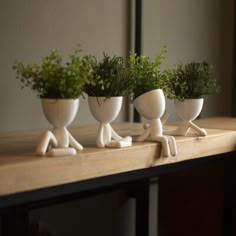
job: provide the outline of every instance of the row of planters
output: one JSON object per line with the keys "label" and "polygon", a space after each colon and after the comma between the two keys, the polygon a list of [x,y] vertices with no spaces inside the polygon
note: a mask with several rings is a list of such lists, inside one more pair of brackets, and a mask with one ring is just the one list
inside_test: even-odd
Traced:
{"label": "row of planters", "polygon": [[[216,80],[212,77],[213,69],[210,65],[204,62],[200,63],[192,62],[194,63],[176,65],[173,69],[161,70],[161,66],[166,54],[166,48],[162,48],[158,54],[152,59],[146,56],[139,56],[133,53],[130,53],[127,63],[120,57],[115,56],[111,57],[105,54],[101,60],[97,60],[94,56],[81,56],[81,50],[77,48],[70,57],[68,61],[64,63],[61,55],[57,50],[53,50],[47,57],[43,58],[41,64],[26,65],[20,62],[15,63],[13,68],[16,72],[17,77],[22,83],[24,87],[29,87],[34,91],[41,100],[44,113],[47,119],[55,128],[51,131],[46,131],[38,146],[36,151],[38,155],[60,156],[65,155],[75,155],[77,150],[83,150],[82,145],[77,142],[69,132],[66,127],[73,121],[77,113],[79,105],[79,96],[85,93],[88,95],[88,102],[91,112],[96,120],[100,123],[97,135],[97,147],[127,147],[132,145],[132,138],[129,136],[124,138],[118,135],[112,128],[110,124],[117,116],[121,108],[123,96],[129,96],[130,100],[141,115],[151,121],[150,125],[146,126],[143,134],[138,137],[136,141],[143,141],[147,138],[162,143],[162,150],[163,156],[176,155],[177,151],[175,140],[172,135],[185,135],[191,128],[200,135],[205,136],[206,131],[198,127],[192,122],[199,114],[202,108],[204,95],[209,95],[217,93],[219,89],[216,84]],[[163,131],[162,124],[160,119],[163,115],[165,110],[165,100],[164,93],[166,97],[175,100],[177,111],[184,121],[180,127],[175,130],[167,131]]]}

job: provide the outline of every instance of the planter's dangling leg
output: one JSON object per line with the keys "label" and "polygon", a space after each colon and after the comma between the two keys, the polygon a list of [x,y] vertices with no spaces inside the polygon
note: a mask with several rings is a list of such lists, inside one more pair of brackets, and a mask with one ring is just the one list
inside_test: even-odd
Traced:
{"label": "planter's dangling leg", "polygon": [[153,142],[154,141],[161,142],[162,146],[162,150],[164,158],[165,157],[169,157],[170,155],[170,150],[168,140],[169,139],[165,136],[155,136],[157,137],[152,137]]}
{"label": "planter's dangling leg", "polygon": [[40,156],[44,156],[46,153],[49,145],[52,144],[55,148],[57,145],[57,141],[54,135],[51,131],[46,131],[43,136],[40,142],[37,147],[36,152],[36,154]]}
{"label": "planter's dangling leg", "polygon": [[156,118],[158,119],[153,119],[150,124],[149,129],[150,127],[150,136],[152,141],[154,141],[161,142],[162,146],[162,150],[163,156],[167,157],[170,156],[170,152],[169,145],[167,137],[166,137],[162,135],[163,131],[162,128],[162,124],[160,118]]}
{"label": "planter's dangling leg", "polygon": [[152,126],[151,134],[151,138],[152,140],[159,139],[162,144],[163,154],[163,155],[167,157],[170,156],[170,153],[174,156],[178,155],[177,154],[177,147],[176,142],[174,138],[175,137],[169,136],[164,136],[163,133],[163,124],[161,120],[162,119],[155,119],[151,121],[151,128]]}
{"label": "planter's dangling leg", "polygon": [[170,151],[173,156],[176,156],[178,152],[177,151],[177,147],[175,138],[172,136],[164,136],[167,137],[169,145]]}

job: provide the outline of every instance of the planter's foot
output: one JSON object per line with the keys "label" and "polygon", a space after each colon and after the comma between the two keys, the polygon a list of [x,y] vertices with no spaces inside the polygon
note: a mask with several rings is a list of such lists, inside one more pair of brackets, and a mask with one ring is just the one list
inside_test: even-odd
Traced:
{"label": "planter's foot", "polygon": [[111,138],[114,140],[110,140],[106,145],[107,147],[116,148],[121,148],[128,147],[132,146],[132,138],[129,136],[128,136],[124,138],[123,138],[117,134],[111,126],[110,123],[109,125],[111,132]]}
{"label": "planter's foot", "polygon": [[114,148],[121,148],[128,147],[132,146],[132,138],[129,136],[127,136],[127,137],[116,140],[112,140],[108,143],[106,145],[107,147]]}
{"label": "planter's foot", "polygon": [[43,136],[37,147],[36,152],[37,155],[42,156],[46,155],[47,150],[49,145],[52,144],[53,147],[57,146],[57,142],[56,138],[52,132],[50,131],[46,131]]}
{"label": "planter's foot", "polygon": [[207,136],[207,131],[205,129],[201,128],[192,122],[190,120],[189,125],[193,130],[195,132],[199,135],[202,136]]}
{"label": "planter's foot", "polygon": [[65,156],[76,155],[76,150],[73,148],[67,147],[69,148],[52,148],[48,151],[47,156]]}

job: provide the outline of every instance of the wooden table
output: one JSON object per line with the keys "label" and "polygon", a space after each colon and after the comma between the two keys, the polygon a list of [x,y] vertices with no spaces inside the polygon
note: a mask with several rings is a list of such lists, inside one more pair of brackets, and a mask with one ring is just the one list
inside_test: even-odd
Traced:
{"label": "wooden table", "polygon": [[[133,188],[128,187],[127,190],[137,199],[136,224],[136,235],[147,235],[148,229],[148,182],[149,178],[171,172],[187,168],[194,165],[198,165],[214,159],[215,155],[230,153],[236,151],[236,119],[220,118],[213,120],[209,119],[196,122],[207,128],[208,133],[208,137],[198,137],[193,134],[191,134],[186,137],[176,137],[178,152],[178,156],[166,158],[161,157],[161,147],[159,143],[147,142],[134,142],[132,147],[121,149],[113,149],[109,148],[101,149],[95,147],[95,136],[98,125],[75,128],[70,130],[74,137],[84,146],[84,150],[73,156],[44,158],[35,156],[34,151],[43,131],[33,131],[10,133],[0,135],[0,202],[1,212],[3,216],[3,231],[4,235],[19,235],[23,232],[27,234],[28,210],[43,204],[51,204],[58,201],[69,200],[70,198],[83,196],[84,193],[88,194],[92,194],[96,191],[106,191],[112,188],[126,188],[132,182]],[[123,123],[121,124],[114,124],[113,127],[120,135],[132,135],[133,138],[142,133],[143,129],[142,124]],[[12,226],[14,222],[15,227]]]}

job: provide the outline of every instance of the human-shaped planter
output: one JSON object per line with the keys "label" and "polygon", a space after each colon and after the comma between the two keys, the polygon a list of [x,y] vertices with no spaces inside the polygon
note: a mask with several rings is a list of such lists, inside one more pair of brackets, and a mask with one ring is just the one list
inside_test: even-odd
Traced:
{"label": "human-shaped planter", "polygon": [[42,103],[43,111],[47,119],[54,127],[52,131],[47,130],[43,136],[37,147],[36,154],[42,156],[46,155],[50,156],[54,156],[75,155],[77,150],[81,150],[83,149],[82,145],[77,142],[70,133],[67,129],[67,126],[72,122],[76,115],[78,110],[79,104],[79,99],[42,99]]}
{"label": "human-shaped planter", "polygon": [[143,134],[138,137],[136,141],[143,141],[149,137],[152,141],[156,141],[161,142],[162,146],[163,156],[169,157],[167,156],[173,155],[173,156],[177,155],[177,148],[175,138],[171,136],[165,135],[163,135],[163,131],[162,124],[160,119],[164,113],[165,109],[165,98],[162,90],[160,89],[156,89],[143,94],[135,99],[133,103],[138,112],[144,117],[149,120],[151,120],[150,125],[146,127],[146,129]]}
{"label": "human-shaped planter", "polygon": [[89,96],[88,99],[90,110],[94,117],[98,122],[100,122],[96,140],[97,146],[98,147],[118,147],[116,148],[128,147],[132,145],[132,138],[129,136],[123,138],[116,133],[111,126],[110,123],[116,118],[120,111],[122,104],[123,97],[109,97],[111,98],[103,97],[95,97]]}
{"label": "human-shaped planter", "polygon": [[183,120],[178,128],[174,130],[164,131],[165,134],[173,135],[177,135],[184,136],[188,134],[191,128],[197,135],[202,136],[207,136],[207,133],[205,129],[199,127],[195,124],[192,121],[196,119],[202,110],[204,98],[200,98],[198,99],[186,99],[182,101],[175,100],[174,102],[176,110],[178,114]]}

